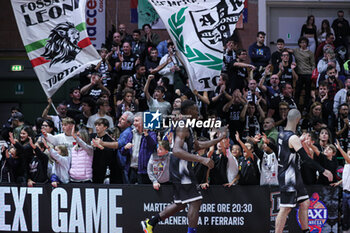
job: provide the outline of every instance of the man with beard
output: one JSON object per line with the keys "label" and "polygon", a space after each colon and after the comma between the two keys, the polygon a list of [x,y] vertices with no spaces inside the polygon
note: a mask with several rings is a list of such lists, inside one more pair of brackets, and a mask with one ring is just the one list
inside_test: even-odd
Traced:
{"label": "man with beard", "polygon": [[131,35],[127,33],[127,29],[125,24],[120,24],[118,28],[119,30],[121,41],[123,44],[125,41],[130,42],[132,41],[132,37]]}
{"label": "man with beard", "polygon": [[257,34],[256,42],[252,44],[249,48],[249,57],[250,55],[252,66],[253,64],[256,68],[263,67],[265,68],[269,63],[271,56],[270,48],[264,45],[266,33],[261,31],[260,30]]}
{"label": "man with beard", "polygon": [[328,98],[333,101],[334,101],[334,98],[338,90],[343,86],[342,82],[339,78],[339,74],[336,69],[335,66],[335,64],[330,63],[328,66],[326,71],[321,73],[319,76],[318,83],[323,82],[321,81],[326,81],[326,82],[328,86]]}
{"label": "man with beard", "polygon": [[135,72],[135,66],[140,63],[140,59],[138,58],[132,53],[131,48],[130,42],[124,42],[123,45],[123,52],[121,53],[119,53],[119,55],[115,63],[115,68],[118,73],[119,73],[120,77],[124,75],[132,76]]}
{"label": "man with beard", "polygon": [[139,29],[135,29],[133,32],[132,39],[133,37],[132,43],[131,41],[132,53],[135,54],[141,61],[145,61],[144,60],[146,53],[146,47],[145,43],[141,42],[141,32]]}
{"label": "man with beard", "polygon": [[322,105],[322,116],[323,120],[327,121],[327,125],[331,127],[333,126],[333,122],[335,117],[333,110],[333,101],[331,101],[328,97],[328,86],[326,82],[324,81],[320,83],[318,89],[318,96],[313,98],[316,100],[312,102],[320,102]]}
{"label": "man with beard", "polygon": [[282,102],[287,102],[289,106],[289,109],[293,109],[298,107],[297,106],[293,98],[293,89],[291,85],[292,84],[286,83],[282,85],[281,89],[281,93],[278,97],[274,98],[271,102],[271,104],[269,107],[267,116],[270,117],[274,117],[272,118],[277,119],[279,103]]}
{"label": "man with beard", "polygon": [[[267,100],[268,104],[271,103],[272,99],[273,99],[279,96],[280,92],[280,86],[279,88],[280,81],[279,77],[277,74],[273,74],[270,78],[270,82],[271,86],[266,85],[264,84],[267,71],[265,68],[265,74],[260,81],[258,86],[261,91],[266,93],[267,95]],[[267,69],[269,67],[268,65]]]}
{"label": "man with beard", "polygon": [[346,151],[349,147],[350,149],[350,143],[349,145],[350,140],[349,129],[350,128],[348,116],[349,111],[349,107],[348,104],[344,103],[345,104],[341,104],[338,108],[339,111],[338,116],[335,123],[335,130],[336,136],[338,139],[343,149],[344,148]]}
{"label": "man with beard", "polygon": [[111,58],[115,60],[118,58],[118,54],[122,51],[122,47],[121,36],[119,32],[115,32],[113,35],[113,40],[111,50],[112,53]]}

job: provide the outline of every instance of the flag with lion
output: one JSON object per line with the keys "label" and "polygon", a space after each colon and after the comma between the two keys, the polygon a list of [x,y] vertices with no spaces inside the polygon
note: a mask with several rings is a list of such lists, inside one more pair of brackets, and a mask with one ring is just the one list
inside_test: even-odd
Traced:
{"label": "flag with lion", "polygon": [[219,76],[221,72],[223,61],[223,42],[231,37],[244,7],[244,0],[202,0],[180,1],[168,1],[148,0],[152,5],[160,16],[166,27],[179,53],[178,53],[185,66],[190,82],[191,88],[200,91],[205,91],[214,90]]}
{"label": "flag with lion", "polygon": [[86,30],[85,13],[86,0],[49,1],[43,0],[11,0],[13,9],[24,46],[33,67],[46,95],[50,97],[69,79],[80,73],[93,64],[95,65],[99,62],[100,57],[90,41]]}

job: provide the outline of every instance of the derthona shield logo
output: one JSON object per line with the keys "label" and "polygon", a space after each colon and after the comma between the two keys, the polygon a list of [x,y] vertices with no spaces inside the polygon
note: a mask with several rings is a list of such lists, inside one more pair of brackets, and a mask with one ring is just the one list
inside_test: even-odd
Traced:
{"label": "derthona shield logo", "polygon": [[50,67],[56,63],[68,63],[75,59],[76,55],[82,50],[78,45],[80,38],[80,34],[73,24],[69,22],[59,23],[54,29],[52,29],[47,42],[45,46],[45,52],[41,55],[48,60],[50,60]]}
{"label": "derthona shield logo", "polygon": [[[322,228],[325,224],[328,218],[328,210],[326,206],[320,199],[320,197],[318,193],[313,193],[311,198],[310,199],[310,205],[308,211],[308,219],[309,223],[310,233],[320,233],[322,232]],[[299,207],[297,210],[297,218],[299,226],[301,226],[298,216],[299,211]]]}
{"label": "derthona shield logo", "polygon": [[221,42],[220,45],[224,39],[226,39],[232,36],[231,34],[234,30],[235,25],[239,19],[240,14],[243,9],[244,1],[234,0],[221,0],[221,2],[211,9],[206,10],[194,11],[189,12],[191,16],[192,21],[195,26],[197,35],[200,40],[204,44],[209,48],[214,50],[220,52],[221,47],[219,49],[214,46],[219,42]]}

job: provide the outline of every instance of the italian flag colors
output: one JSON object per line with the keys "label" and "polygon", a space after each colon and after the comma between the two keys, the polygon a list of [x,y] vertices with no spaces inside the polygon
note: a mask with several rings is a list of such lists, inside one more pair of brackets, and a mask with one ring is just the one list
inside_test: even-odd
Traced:
{"label": "italian flag colors", "polygon": [[[34,42],[25,46],[24,46],[26,51],[28,54],[34,51],[36,51],[42,48],[44,48],[49,38],[45,38]],[[50,62],[50,60],[46,60],[44,57],[40,56],[30,60],[33,67],[34,67]],[[90,41],[89,37],[85,37],[85,38],[81,40],[78,42],[78,46],[82,49],[91,45],[92,45],[91,41]],[[82,32],[84,30],[86,30],[86,23],[84,22],[77,25],[76,28],[79,32]]]}
{"label": "italian flag colors", "polygon": [[[54,1],[20,0],[11,0],[11,2],[20,34],[27,54],[42,87],[47,96],[50,97],[69,79],[77,75],[92,65],[96,65],[101,59],[99,55],[89,39],[86,28],[85,15],[86,0]],[[63,24],[70,25],[70,28],[59,28]],[[46,53],[45,45],[51,55],[42,55]],[[50,38],[54,33],[56,37]]]}

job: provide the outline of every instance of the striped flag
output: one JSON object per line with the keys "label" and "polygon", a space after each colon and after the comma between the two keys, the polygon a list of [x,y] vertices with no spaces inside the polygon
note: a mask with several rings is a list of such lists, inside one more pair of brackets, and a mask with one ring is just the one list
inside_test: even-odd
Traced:
{"label": "striped flag", "polygon": [[148,0],[160,16],[163,21],[170,36],[176,46],[179,55],[185,66],[190,82],[191,88],[200,91],[207,91],[214,90],[222,69],[223,59],[223,41],[231,37],[244,7],[244,0],[210,0],[174,1],[164,1]]}
{"label": "striped flag", "polygon": [[101,58],[93,46],[89,38],[86,30],[85,13],[86,0],[49,1],[37,0],[11,0],[12,5],[21,37],[26,51],[36,74],[47,96],[50,97],[69,79],[80,73],[93,64],[97,64]]}
{"label": "striped flag", "polygon": [[130,0],[130,15],[131,15],[130,19],[130,23],[138,23],[138,14],[137,10],[138,4],[138,0]]}

